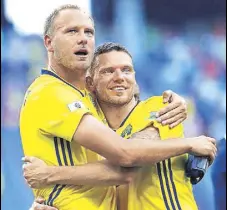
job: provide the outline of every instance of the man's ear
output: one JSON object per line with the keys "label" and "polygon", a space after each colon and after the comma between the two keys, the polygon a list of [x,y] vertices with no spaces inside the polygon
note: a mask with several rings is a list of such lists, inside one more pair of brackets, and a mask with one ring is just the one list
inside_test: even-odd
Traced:
{"label": "man's ear", "polygon": [[90,92],[94,92],[95,88],[94,89],[94,84],[93,80],[91,76],[86,76],[86,87]]}
{"label": "man's ear", "polygon": [[44,38],[44,44],[48,52],[53,52],[54,51],[52,45],[52,39],[49,35],[45,35]]}

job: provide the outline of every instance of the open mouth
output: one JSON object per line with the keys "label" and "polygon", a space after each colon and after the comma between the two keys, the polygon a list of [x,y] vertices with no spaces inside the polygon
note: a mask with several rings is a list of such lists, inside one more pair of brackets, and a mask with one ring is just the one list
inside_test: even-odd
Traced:
{"label": "open mouth", "polygon": [[88,51],[85,49],[81,49],[76,52],[74,54],[78,56],[87,56],[88,55]]}

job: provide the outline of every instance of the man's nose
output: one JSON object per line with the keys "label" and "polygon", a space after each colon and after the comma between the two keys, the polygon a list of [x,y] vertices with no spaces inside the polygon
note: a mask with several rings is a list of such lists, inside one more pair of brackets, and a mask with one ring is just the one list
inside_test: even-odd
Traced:
{"label": "man's nose", "polygon": [[80,45],[86,45],[88,41],[88,39],[85,33],[84,32],[80,32],[78,35],[77,40],[77,44]]}
{"label": "man's nose", "polygon": [[117,81],[123,81],[124,80],[124,76],[121,70],[122,69],[116,69],[114,73],[114,80]]}

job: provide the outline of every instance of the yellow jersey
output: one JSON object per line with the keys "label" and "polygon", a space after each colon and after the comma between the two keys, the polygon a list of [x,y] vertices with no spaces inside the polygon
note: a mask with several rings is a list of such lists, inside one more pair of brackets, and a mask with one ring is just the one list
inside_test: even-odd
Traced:
{"label": "yellow jersey", "polygon": [[[45,161],[48,165],[63,166],[74,166],[97,161],[101,159],[99,155],[87,149],[72,141],[72,137],[84,114],[92,114],[98,119],[103,120],[98,115],[95,108],[91,102],[86,91],[81,91],[69,84],[53,72],[43,68],[41,75],[31,85],[28,89],[25,96],[24,103],[21,109],[20,118],[20,130],[23,148],[25,156],[35,156]],[[60,210],[116,210],[116,187],[110,187],[73,186],[70,185],[56,185],[41,189],[34,189],[35,196],[42,196],[46,201],[46,205],[54,206]]]}
{"label": "yellow jersey", "polygon": [[[187,161],[188,154],[183,155],[165,160],[151,166],[147,166],[140,168],[133,182],[128,187],[128,192],[126,192],[127,188],[124,189],[120,187],[119,193],[121,210],[173,210],[197,210],[197,206],[193,195],[192,188],[189,178],[186,177],[185,172],[185,165]],[[155,113],[165,106],[162,97],[152,97],[147,100],[138,104],[128,117],[122,126],[116,132],[125,138],[130,138],[133,134],[142,130],[153,123],[153,126],[159,130],[161,141],[170,138],[178,138],[183,137],[183,126],[179,125],[171,130],[168,126],[163,126],[156,121]],[[124,202],[121,197],[126,198],[125,194],[128,194],[128,208],[126,207]]]}

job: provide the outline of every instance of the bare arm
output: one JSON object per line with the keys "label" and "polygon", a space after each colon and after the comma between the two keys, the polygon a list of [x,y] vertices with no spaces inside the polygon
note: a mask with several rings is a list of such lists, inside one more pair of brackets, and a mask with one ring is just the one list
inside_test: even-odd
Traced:
{"label": "bare arm", "polygon": [[[130,168],[126,168],[118,166],[111,164],[108,160],[103,160],[98,162],[75,166],[47,166],[45,162],[35,157],[26,157],[22,160],[26,163],[23,165],[24,177],[28,185],[33,188],[40,188],[45,187],[48,185],[58,184],[77,185],[107,186],[116,185],[121,185],[130,183],[133,177],[138,170],[138,168],[134,167]],[[154,127],[149,127],[138,133],[134,134],[132,138],[139,137],[142,139],[148,139],[155,140],[160,139],[158,131]]]}
{"label": "bare arm", "polygon": [[151,126],[149,127],[148,127],[141,131],[132,135],[131,139],[149,139],[155,141],[155,140],[159,140],[161,139],[159,133],[158,129],[154,128],[156,127]]}
{"label": "bare arm", "polygon": [[33,188],[41,188],[45,187],[49,185],[59,184],[76,185],[107,186],[127,184],[130,183],[138,168],[124,168],[111,164],[107,160],[103,160],[98,162],[75,166],[49,166],[42,160],[35,157],[24,157],[23,160],[25,162],[23,165],[23,175],[28,185]]}
{"label": "bare arm", "polygon": [[[112,164],[106,160],[94,163],[87,164],[78,166],[63,166],[59,167],[52,166],[48,166],[41,160],[37,158],[33,157],[25,157],[23,160],[27,163],[23,165],[24,175],[25,179],[30,187],[35,188],[39,188],[47,186],[45,185],[56,184],[81,185],[97,185],[101,186],[106,185],[108,186],[113,185],[119,185],[126,184],[130,183],[134,176],[138,170],[138,168],[126,168],[117,166]],[[140,132],[133,135],[132,137],[135,141],[139,139],[150,139],[149,141],[153,140],[154,143],[160,139],[159,133],[157,129],[153,127],[149,127]],[[128,143],[132,140],[128,140],[127,143]]]}
{"label": "bare arm", "polygon": [[96,119],[90,115],[85,115],[82,119],[73,137],[73,141],[74,141],[87,148],[101,155],[114,164],[126,167],[139,166],[147,164],[153,164],[169,158],[171,157],[180,155],[186,153],[191,153],[203,156],[215,156],[216,151],[215,140],[211,138],[203,136],[195,138],[185,138],[171,139],[164,141],[152,141],[145,139],[139,138],[131,139],[130,141],[126,141],[115,133],[115,132],[108,128]]}
{"label": "bare arm", "polygon": [[72,167],[51,167],[49,168],[51,175],[49,179],[49,184],[64,184],[81,185],[104,186],[121,185],[130,183],[134,175],[138,168],[124,168],[111,164],[106,160],[105,160],[94,163],[89,163],[84,165]]}
{"label": "bare arm", "polygon": [[[77,185],[107,186],[116,185],[121,185],[130,183],[133,177],[138,170],[138,168],[134,167],[130,168],[126,168],[118,166],[111,164],[108,160],[103,160],[98,162],[92,163],[76,166],[47,166],[45,162],[35,157],[26,157],[22,160],[26,163],[23,165],[24,177],[28,185],[33,188],[40,188],[45,187],[48,185],[58,184]],[[154,128],[150,127],[136,134],[134,134],[132,138],[139,137],[142,139],[150,139],[152,140],[159,139],[159,135],[158,131]]]}
{"label": "bare arm", "polygon": [[[45,162],[35,157],[26,157],[22,160],[26,163],[23,165],[24,175],[25,179],[29,186],[33,188],[40,188],[45,187],[48,185],[58,184],[77,185],[107,186],[114,185],[121,185],[130,183],[138,168],[125,168],[118,166],[112,164],[106,160],[98,161],[100,162],[90,163],[86,164],[77,166],[47,166]],[[134,134],[132,138],[135,138],[135,136],[140,137],[144,139],[150,139],[152,140],[159,139],[159,134],[156,129],[151,127],[144,130],[136,134]]]}

